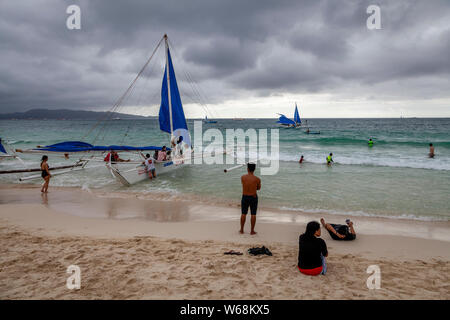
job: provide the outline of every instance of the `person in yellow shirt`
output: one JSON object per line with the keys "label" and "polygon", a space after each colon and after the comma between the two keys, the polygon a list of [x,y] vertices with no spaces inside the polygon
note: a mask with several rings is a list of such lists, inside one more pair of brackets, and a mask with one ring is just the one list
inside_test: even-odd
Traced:
{"label": "person in yellow shirt", "polygon": [[332,162],[333,164],[334,162],[332,158],[333,154],[331,152],[328,157],[327,155],[326,161],[327,159],[327,165],[330,166]]}

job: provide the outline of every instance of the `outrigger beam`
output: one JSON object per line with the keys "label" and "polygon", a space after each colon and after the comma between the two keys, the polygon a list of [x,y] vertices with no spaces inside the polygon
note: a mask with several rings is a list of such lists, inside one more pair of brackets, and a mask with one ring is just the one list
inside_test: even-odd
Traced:
{"label": "outrigger beam", "polygon": [[[84,168],[82,167],[74,169],[73,168],[68,170],[52,173],[52,176],[68,173],[81,170],[84,170]],[[19,179],[19,181],[24,181],[39,178],[42,176],[40,175],[31,175],[33,176],[24,177]]]}
{"label": "outrigger beam", "polygon": [[[42,170],[39,168],[34,168],[32,169],[26,169],[10,170],[6,170],[0,171],[0,174],[7,174],[18,173],[33,172],[37,172]],[[82,163],[77,163],[79,164],[65,166],[53,167],[48,170],[51,170],[64,169],[71,168],[75,167],[82,166]]]}

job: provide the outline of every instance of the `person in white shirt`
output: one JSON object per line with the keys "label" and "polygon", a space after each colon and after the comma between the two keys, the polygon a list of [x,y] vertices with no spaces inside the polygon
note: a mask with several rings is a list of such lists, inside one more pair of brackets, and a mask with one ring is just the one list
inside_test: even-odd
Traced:
{"label": "person in white shirt", "polygon": [[151,158],[150,154],[146,154],[146,159],[143,164],[144,164],[148,173],[150,179],[156,178],[156,175],[154,163],[152,158]]}

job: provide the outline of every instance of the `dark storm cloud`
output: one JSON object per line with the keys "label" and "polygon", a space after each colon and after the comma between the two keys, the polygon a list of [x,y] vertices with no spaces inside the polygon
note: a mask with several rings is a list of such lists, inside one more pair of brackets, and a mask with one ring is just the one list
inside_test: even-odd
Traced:
{"label": "dark storm cloud", "polygon": [[[450,50],[450,4],[446,1],[318,1],[272,0],[246,1],[224,0],[156,1],[143,0],[121,1],[72,1],[40,0],[19,1],[8,0],[0,2],[0,112],[22,111],[36,107],[92,109],[111,107],[142,66],[164,33],[168,33],[174,46],[173,50],[181,91],[189,91],[183,85],[184,69],[207,90],[208,102],[217,103],[242,97],[278,95],[284,93],[331,93],[341,95],[351,93],[353,98],[384,94],[395,99],[428,98],[449,98]],[[162,58],[158,56],[137,90],[140,99],[157,104],[161,77]],[[382,30],[367,30],[366,25],[366,7],[372,3],[381,6]],[[68,30],[65,25],[67,16],[66,9],[69,4],[78,4],[81,8],[82,30]],[[424,90],[428,83],[433,83],[433,90]]]}

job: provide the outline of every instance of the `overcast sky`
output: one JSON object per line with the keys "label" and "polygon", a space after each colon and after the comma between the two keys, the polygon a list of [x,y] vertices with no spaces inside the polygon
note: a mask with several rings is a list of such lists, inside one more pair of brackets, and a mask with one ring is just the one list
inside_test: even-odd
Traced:
{"label": "overcast sky", "polygon": [[[349,117],[450,116],[450,1],[422,1],[262,0],[135,0],[121,1],[93,0],[0,0],[0,113],[24,111],[34,108],[93,110],[110,110],[116,100],[126,89],[166,32],[173,46],[173,61],[187,117],[203,117],[207,111],[209,117],[275,117],[278,112],[292,117],[295,101],[299,106],[301,116],[308,118],[319,117]],[[146,115],[157,115],[163,68],[163,51],[159,50],[133,92],[118,111]],[[68,30],[66,7],[76,3],[81,9],[81,30]],[[366,10],[373,3],[381,8],[381,30],[369,30],[365,24],[369,15]],[[199,102],[207,104],[202,108]]]}

